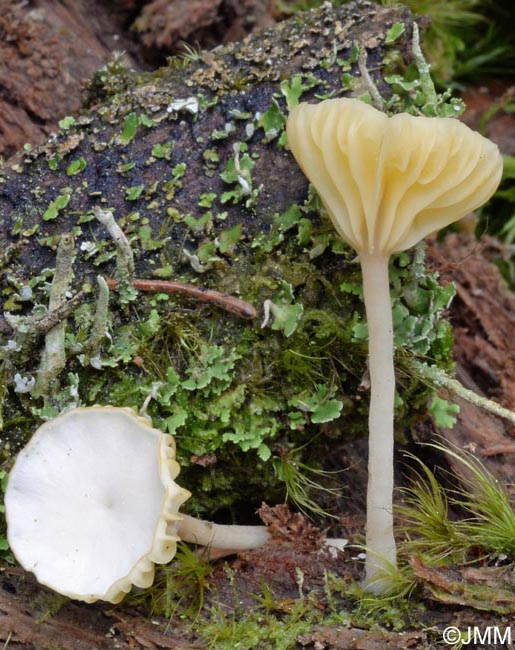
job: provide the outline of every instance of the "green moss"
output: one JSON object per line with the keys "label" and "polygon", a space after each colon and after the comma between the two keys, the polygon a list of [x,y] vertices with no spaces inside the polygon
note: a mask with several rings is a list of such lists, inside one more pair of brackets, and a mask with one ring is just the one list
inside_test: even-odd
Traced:
{"label": "green moss", "polygon": [[[127,323],[125,312],[112,306],[109,327],[111,339],[105,338],[92,368],[90,356],[73,351],[82,349],[93,321],[93,309],[82,307],[76,311],[67,339],[69,380],[62,383],[61,389],[41,404],[19,395],[20,406],[38,417],[50,417],[67,405],[105,403],[140,408],[151,395],[147,410],[155,424],[175,436],[182,469],[180,482],[194,494],[187,507],[206,516],[228,508],[249,514],[264,498],[272,501],[284,498],[288,490],[276,461],[294,449],[296,462],[314,467],[321,463],[326,437],[352,437],[366,431],[367,401],[362,399],[359,387],[366,364],[367,348],[363,308],[359,294],[360,274],[353,252],[338,241],[327,219],[311,214],[312,199],[304,206],[292,206],[284,213],[276,215],[270,230],[253,238],[245,235],[243,223],[228,231],[222,224],[213,223],[212,241],[220,261],[229,254],[232,262],[206,275],[206,283],[228,293],[241,295],[263,314],[262,306],[270,305],[267,323],[244,321],[213,306],[202,306],[179,296],[139,294],[136,320]],[[450,298],[433,277],[424,273],[420,254],[412,260],[408,255],[398,256],[392,267],[394,312],[398,312],[396,339],[400,355],[430,356],[446,364],[452,339],[440,314]],[[424,407],[429,389],[411,379],[402,379],[399,385],[398,427],[405,427],[417,414],[413,406]],[[33,361],[13,352],[10,361],[21,374],[33,375]],[[140,220],[127,218],[124,225],[128,231],[141,234]],[[34,284],[34,301],[44,300],[39,284]],[[205,232],[196,230],[191,237],[205,243]],[[304,229],[307,216],[311,227]]]}
{"label": "green moss", "polygon": [[[320,467],[328,439],[364,435],[368,408],[360,387],[366,367],[367,346],[363,307],[357,286],[362,282],[354,253],[339,240],[313,191],[303,206],[290,202],[279,212],[261,165],[275,158],[289,165],[283,148],[285,111],[302,97],[333,90],[314,73],[327,72],[333,60],[339,76],[355,68],[357,52],[346,40],[342,24],[334,47],[319,46],[307,52],[307,38],[325,42],[333,14],[325,7],[317,20],[306,25],[285,25],[260,37],[260,48],[225,47],[212,66],[204,54],[190,61],[190,75],[173,67],[136,79],[134,93],[118,93],[127,77],[119,66],[102,71],[108,101],[89,116],[66,121],[55,143],[31,155],[23,180],[25,187],[52,188],[52,194],[39,191],[33,201],[22,203],[14,237],[31,238],[39,226],[38,241],[49,246],[47,266],[53,266],[57,233],[67,218],[79,239],[78,278],[116,257],[115,242],[94,227],[91,202],[112,213],[131,244],[137,275],[167,277],[240,297],[255,306],[259,317],[250,321],[179,295],[143,294],[121,305],[111,299],[106,335],[92,357],[86,345],[94,323],[94,305],[74,310],[66,334],[67,363],[59,384],[45,399],[35,400],[28,394],[15,392],[12,379],[17,374],[29,381],[38,367],[33,351],[41,344],[41,337],[24,349],[3,351],[3,368],[9,379],[3,416],[16,452],[36,424],[70,405],[102,403],[146,408],[156,424],[174,435],[183,469],[180,481],[194,493],[188,508],[203,514],[248,515],[263,499],[282,500],[288,491],[276,461],[293,454],[299,466]],[[445,301],[435,277],[426,275],[419,259],[404,255],[392,263],[399,367],[404,356],[432,357],[442,365],[449,364],[450,330],[441,317]],[[42,270],[30,280],[16,266],[3,290],[9,310],[37,314],[47,309],[47,274]],[[399,429],[410,424],[425,405],[430,390],[409,375],[400,378],[397,417]],[[217,100],[235,86],[232,76],[242,70],[254,86],[266,79],[264,94],[253,97],[264,112],[259,117],[244,109],[243,95],[232,94],[226,104]],[[198,112],[181,114],[194,132],[188,144],[170,140],[170,96],[177,107],[187,97],[197,98]],[[285,46],[307,70],[288,79],[275,76],[275,63]],[[197,146],[199,119],[233,141]],[[401,88],[390,106],[392,111],[412,97]],[[423,86],[413,102],[416,109],[426,106]],[[79,174],[65,175],[72,163],[84,159]],[[118,170],[106,181],[96,168]],[[194,186],[194,201],[185,201],[186,189]],[[43,165],[31,163],[44,153]],[[152,120],[143,112],[152,107]]]}
{"label": "green moss", "polygon": [[[329,572],[306,595],[305,576],[300,568],[295,570],[298,596],[285,598],[278,597],[263,578],[260,586],[251,592],[244,586],[242,591],[242,579],[226,565],[224,575],[210,576],[210,565],[190,551],[180,551],[179,560],[170,567],[160,569],[154,587],[143,594],[129,596],[131,603],[142,604],[154,615],[167,616],[170,625],[177,627],[184,620],[188,621],[188,631],[200,646],[217,650],[232,650],[236,648],[244,650],[288,650],[316,640],[319,635],[321,644],[326,631],[328,643],[335,627],[372,629],[370,642],[377,643],[377,625],[395,631],[420,630],[420,618],[425,612],[424,604],[415,597],[413,573],[399,572],[397,582],[397,591],[388,597],[376,598],[364,593],[358,585]],[[435,630],[434,637],[442,636]]]}
{"label": "green moss", "polygon": [[256,612],[240,617],[227,615],[221,608],[217,611],[212,613],[211,619],[203,623],[202,630],[202,638],[208,648],[212,650],[232,650],[236,648],[243,650],[284,650],[295,647],[298,636],[309,633],[317,619],[315,608],[307,606],[304,602],[300,601],[291,607],[292,611],[284,616]]}

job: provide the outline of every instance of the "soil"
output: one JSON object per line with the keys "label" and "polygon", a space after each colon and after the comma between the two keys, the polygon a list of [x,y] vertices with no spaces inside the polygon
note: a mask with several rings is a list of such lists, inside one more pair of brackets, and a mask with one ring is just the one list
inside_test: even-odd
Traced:
{"label": "soil", "polygon": [[[27,142],[40,143],[48,137],[61,117],[79,111],[82,83],[117,50],[125,50],[131,66],[142,69],[158,63],[183,40],[208,46],[241,38],[279,18],[273,2],[265,0],[176,0],[172,2],[127,0],[110,3],[93,0],[35,0],[31,2],[4,0],[0,25],[0,151],[7,157]],[[443,282],[454,282],[457,292],[449,314],[454,327],[457,377],[464,385],[513,409],[515,405],[515,299],[492,260],[503,254],[500,242],[484,236],[479,242],[464,232],[449,234],[443,242],[431,241],[428,250],[430,266],[440,272]],[[8,564],[0,568],[0,641],[11,650],[43,650],[60,647],[74,650],[117,649],[205,648],[186,621],[177,616],[171,621],[152,616],[136,605],[81,604],[57,598],[18,568]],[[264,508],[260,515],[273,529],[275,541],[269,547],[214,561],[204,608],[221,605],[228,615],[257,606],[255,594],[261,593],[264,580],[272,590],[276,602],[288,604],[299,598],[299,569],[303,577],[302,589],[318,598],[323,609],[325,571],[331,571],[345,581],[360,579],[361,565],[354,551],[325,551],[322,544],[325,532],[317,531],[302,518],[281,509]],[[425,607],[418,630],[404,632],[318,627],[298,638],[298,647],[343,650],[380,650],[436,647],[426,629],[442,629],[447,625],[507,626],[506,614],[515,610],[508,586],[512,577],[490,572],[434,571],[414,557],[413,567],[425,587]],[[421,422],[411,437],[424,442],[438,433],[449,442],[472,450],[507,484],[515,483],[515,432],[512,426],[462,401],[457,426],[436,431],[431,421]],[[357,542],[363,530],[366,477],[365,444],[360,441],[333,450],[339,464],[354,469],[344,475],[346,495],[338,523],[330,532]],[[508,153],[515,153],[513,117],[501,110],[505,96],[513,90],[502,83],[471,91],[467,96],[470,107],[464,119],[476,127],[487,109],[497,107],[485,131]],[[488,607],[467,595],[467,585],[495,583],[498,597]],[[461,466],[450,466],[459,475]]]}

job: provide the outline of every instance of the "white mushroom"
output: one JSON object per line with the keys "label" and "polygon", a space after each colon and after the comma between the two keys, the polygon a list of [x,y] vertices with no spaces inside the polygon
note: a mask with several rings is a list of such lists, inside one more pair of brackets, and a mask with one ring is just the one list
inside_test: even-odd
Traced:
{"label": "white mushroom", "polygon": [[152,427],[146,419],[136,416],[129,408],[93,407],[72,410],[42,425],[19,455],[10,474],[5,499],[9,545],[21,565],[35,574],[39,582],[69,597],[91,602],[101,598],[114,603],[120,601],[133,585],[148,587],[153,581],[155,563],[168,562],[176,553],[178,508],[191,495],[173,481],[180,469],[175,460],[173,438]]}
{"label": "white mushroom", "polygon": [[155,563],[167,563],[174,557],[178,540],[232,550],[255,548],[270,540],[265,526],[225,526],[197,520],[178,513],[179,508],[191,494],[173,481],[180,471],[175,458],[175,445],[172,437],[152,427],[148,420],[125,408],[95,406],[71,410],[42,425],[18,456],[10,474],[5,496],[5,503],[9,544],[16,558],[25,569],[33,572],[39,582],[66,596],[88,602],[101,599],[116,603],[134,586],[147,587],[153,583]]}

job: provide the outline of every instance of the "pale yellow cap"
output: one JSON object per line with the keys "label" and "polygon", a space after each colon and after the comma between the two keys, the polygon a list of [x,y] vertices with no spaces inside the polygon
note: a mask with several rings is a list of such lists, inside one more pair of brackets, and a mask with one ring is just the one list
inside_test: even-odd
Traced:
{"label": "pale yellow cap", "polygon": [[326,100],[316,104],[302,103],[291,111],[287,121],[288,143],[298,163],[319,194],[339,235],[359,252],[387,254],[408,249],[429,234],[458,220],[484,203],[493,195],[501,179],[503,161],[497,146],[456,119],[414,116],[404,113],[390,117],[360,100],[343,98]]}

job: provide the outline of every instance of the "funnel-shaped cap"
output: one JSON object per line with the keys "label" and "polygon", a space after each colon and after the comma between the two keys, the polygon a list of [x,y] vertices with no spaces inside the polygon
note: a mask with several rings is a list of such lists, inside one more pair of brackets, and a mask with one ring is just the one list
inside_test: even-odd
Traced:
{"label": "funnel-shaped cap", "polygon": [[298,163],[319,194],[339,235],[359,252],[387,254],[407,249],[429,234],[458,220],[490,198],[500,182],[502,171],[502,158],[495,144],[453,118],[415,117],[404,113],[390,117],[358,99],[328,99],[314,105],[303,103],[291,111],[287,123],[288,143]]}

